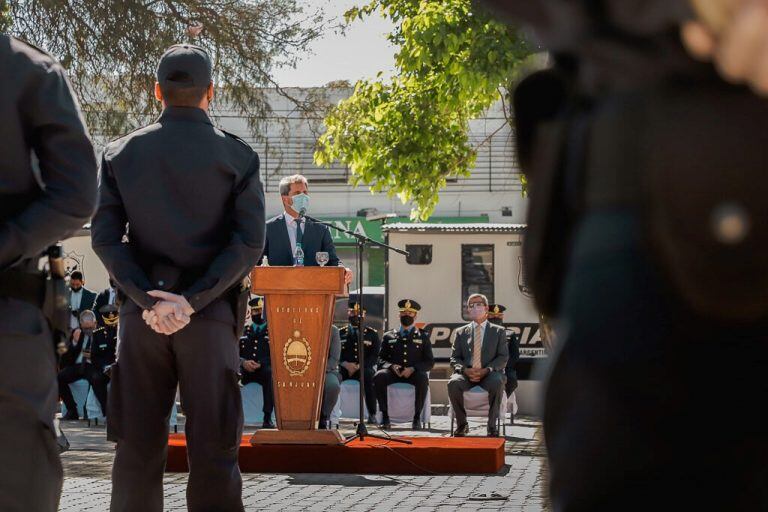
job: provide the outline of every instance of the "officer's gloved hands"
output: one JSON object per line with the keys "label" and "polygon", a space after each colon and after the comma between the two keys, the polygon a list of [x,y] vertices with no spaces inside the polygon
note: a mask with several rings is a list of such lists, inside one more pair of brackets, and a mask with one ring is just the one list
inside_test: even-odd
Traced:
{"label": "officer's gloved hands", "polygon": [[194,310],[184,296],[158,290],[154,290],[147,293],[151,296],[161,300],[153,306],[152,310],[144,311],[143,318],[148,325],[156,332],[166,335],[174,334],[188,325]]}
{"label": "officer's gloved hands", "polygon": [[355,374],[359,368],[359,365],[356,364],[348,361],[341,361],[341,366],[345,368],[347,371],[349,376],[351,376]]}
{"label": "officer's gloved hands", "polygon": [[682,39],[690,54],[700,60],[713,62],[724,79],[734,83],[744,83],[760,94],[768,95],[768,2],[764,0],[690,0],[698,19],[687,23],[682,26]]}

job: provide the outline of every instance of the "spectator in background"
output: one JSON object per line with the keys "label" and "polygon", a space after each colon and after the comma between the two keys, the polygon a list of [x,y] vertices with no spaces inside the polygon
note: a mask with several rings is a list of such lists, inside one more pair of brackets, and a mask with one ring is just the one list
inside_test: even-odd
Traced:
{"label": "spectator in background", "polygon": [[76,329],[79,325],[80,312],[87,310],[93,310],[96,297],[96,293],[84,287],[85,282],[83,272],[75,270],[70,275],[70,307],[72,314],[71,325],[72,329]]}

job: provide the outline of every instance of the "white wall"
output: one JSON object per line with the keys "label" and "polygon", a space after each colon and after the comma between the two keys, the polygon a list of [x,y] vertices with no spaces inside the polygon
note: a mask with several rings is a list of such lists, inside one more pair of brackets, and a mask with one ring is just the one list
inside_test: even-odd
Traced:
{"label": "white wall", "polygon": [[518,279],[521,235],[513,233],[492,233],[474,234],[452,233],[428,233],[409,231],[407,232],[389,232],[389,245],[402,248],[409,244],[433,244],[433,259],[431,265],[410,265],[402,255],[390,254],[388,277],[388,292],[390,299],[388,314],[390,321],[398,318],[397,302],[399,298],[412,298],[423,306],[417,321],[426,323],[467,322],[461,318],[461,248],[462,244],[494,244],[494,301],[507,307],[505,322],[526,323],[538,323],[538,316],[533,306],[532,300],[521,293],[518,286]]}

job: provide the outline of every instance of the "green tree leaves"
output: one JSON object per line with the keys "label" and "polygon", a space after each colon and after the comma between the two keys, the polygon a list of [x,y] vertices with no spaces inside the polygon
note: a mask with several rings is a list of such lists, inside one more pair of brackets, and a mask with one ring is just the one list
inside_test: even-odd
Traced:
{"label": "green tree leaves", "polygon": [[347,11],[347,21],[363,19],[377,11],[392,19],[397,28],[387,37],[400,48],[396,55],[397,74],[388,83],[380,79],[358,81],[353,95],[331,111],[325,120],[327,130],[318,142],[315,160],[318,165],[327,165],[334,161],[341,161],[350,167],[352,185],[366,184],[374,192],[385,192],[413,205],[412,217],[425,219],[434,211],[440,190],[445,187],[448,179],[469,175],[476,159],[476,149],[471,146],[468,136],[468,122],[480,116],[500,97],[500,91],[511,79],[517,67],[531,52],[531,47],[518,33],[474,8],[470,0],[374,0],[364,6]]}

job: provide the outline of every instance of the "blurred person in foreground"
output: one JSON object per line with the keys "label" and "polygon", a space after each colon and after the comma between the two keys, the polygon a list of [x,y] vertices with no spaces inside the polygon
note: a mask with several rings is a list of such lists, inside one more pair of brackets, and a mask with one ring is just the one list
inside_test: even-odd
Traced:
{"label": "blurred person in foreground", "polygon": [[[549,461],[551,499],[555,510],[768,510],[768,430],[763,426],[761,405],[768,390],[768,271],[768,175],[768,102],[760,96],[768,91],[768,2],[752,0],[686,0],[516,1],[488,0],[481,2],[504,18],[530,27],[552,57],[553,68],[532,74],[515,87],[514,104],[519,158],[531,188],[525,252],[528,275],[540,312],[554,319],[559,337],[547,385],[544,424]],[[723,410],[730,414],[726,429],[717,414]]]}
{"label": "blurred person in foreground", "polygon": [[45,273],[39,271],[41,257],[47,247],[71,235],[88,221],[96,205],[97,168],[94,151],[77,102],[63,68],[47,53],[0,32],[0,360],[4,363],[0,376],[0,511],[57,511],[62,485],[62,471],[53,418],[59,401],[51,319],[44,316],[46,299],[54,299]]}

